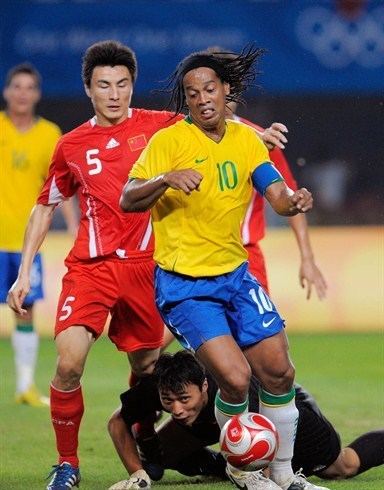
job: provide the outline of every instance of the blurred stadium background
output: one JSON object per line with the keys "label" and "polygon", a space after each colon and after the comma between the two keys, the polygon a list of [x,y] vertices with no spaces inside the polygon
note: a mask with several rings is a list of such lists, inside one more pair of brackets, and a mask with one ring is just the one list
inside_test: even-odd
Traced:
{"label": "blurred stadium background", "polygon": [[[131,46],[137,55],[140,70],[132,106],[163,109],[166,101],[163,95],[153,92],[174,68],[177,62],[190,52],[216,44],[235,51],[252,42],[268,50],[260,66],[259,86],[249,92],[246,105],[238,113],[264,126],[276,121],[284,122],[289,128],[289,142],[286,153],[297,181],[313,190],[316,207],[308,217],[311,228],[311,237],[317,260],[329,283],[328,300],[306,302],[297,280],[299,258],[293,235],[286,227],[286,222],[268,213],[269,231],[263,244],[269,267],[272,294],[291,329],[322,330],[381,330],[384,324],[383,209],[382,193],[384,178],[383,98],[384,92],[384,4],[382,0],[209,0],[24,0],[2,0],[0,56],[0,82],[2,86],[7,69],[19,62],[31,61],[43,76],[43,99],[39,106],[39,113],[59,124],[63,131],[68,131],[92,115],[92,107],[83,90],[80,75],[82,53],[93,42],[104,39],[117,39]],[[37,324],[41,332],[51,334],[64,257],[70,246],[71,239],[61,231],[63,224],[58,213],[54,231],[45,245],[47,299],[37,307]],[[11,313],[3,306],[0,311],[0,335],[8,336],[13,323]]]}

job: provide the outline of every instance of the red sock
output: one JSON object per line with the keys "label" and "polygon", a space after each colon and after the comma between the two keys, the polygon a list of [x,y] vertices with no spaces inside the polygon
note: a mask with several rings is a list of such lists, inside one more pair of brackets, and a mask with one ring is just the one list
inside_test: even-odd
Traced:
{"label": "red sock", "polygon": [[79,460],[77,454],[79,429],[84,409],[83,399],[81,386],[71,391],[60,391],[51,385],[50,395],[51,418],[56,437],[56,444],[59,455],[59,464],[65,461],[77,468],[79,465]]}

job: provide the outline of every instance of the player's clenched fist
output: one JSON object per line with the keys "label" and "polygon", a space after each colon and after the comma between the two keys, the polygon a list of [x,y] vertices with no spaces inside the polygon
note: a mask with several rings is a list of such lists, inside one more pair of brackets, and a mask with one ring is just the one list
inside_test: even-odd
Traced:
{"label": "player's clenched fist", "polygon": [[183,170],[172,171],[167,173],[163,175],[163,180],[166,185],[172,188],[177,190],[181,190],[189,195],[194,190],[199,190],[199,186],[201,181],[202,181],[203,177],[200,173],[193,169],[187,169]]}
{"label": "player's clenched fist", "polygon": [[312,193],[305,188],[301,188],[295,192],[290,196],[291,206],[290,211],[297,211],[303,213],[307,212],[313,208],[313,202]]}

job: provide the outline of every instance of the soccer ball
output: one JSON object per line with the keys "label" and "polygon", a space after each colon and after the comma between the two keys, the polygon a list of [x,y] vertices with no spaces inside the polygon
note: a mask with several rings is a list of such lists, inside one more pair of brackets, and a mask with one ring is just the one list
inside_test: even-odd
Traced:
{"label": "soccer ball", "polygon": [[249,412],[234,416],[225,424],[221,431],[220,438],[220,445],[221,451],[225,459],[234,467],[249,471],[255,471],[268,465],[274,459],[278,446],[278,433],[273,423],[266,417],[257,413]]}

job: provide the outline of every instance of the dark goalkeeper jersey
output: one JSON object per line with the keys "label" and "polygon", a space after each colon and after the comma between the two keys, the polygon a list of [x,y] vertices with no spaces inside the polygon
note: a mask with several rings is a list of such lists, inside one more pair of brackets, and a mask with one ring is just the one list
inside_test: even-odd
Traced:
{"label": "dark goalkeeper jersey", "polygon": [[[131,388],[120,396],[122,405],[121,414],[123,419],[128,427],[142,420],[147,416],[159,410],[163,410],[154,377],[148,376],[140,380],[138,384]],[[217,443],[219,439],[220,431],[215,418],[214,411],[214,405],[216,393],[218,388],[216,383],[211,375],[207,372],[208,390],[208,399],[207,403],[195,421],[190,427],[182,425],[185,430],[191,433],[200,440],[204,441],[204,445],[209,445]],[[251,378],[249,397],[249,410],[258,412],[258,394],[259,384],[255,378]]]}
{"label": "dark goalkeeper jersey", "polygon": [[[341,447],[339,435],[329,421],[324,417],[312,396],[303,388],[299,385],[295,385],[296,395],[296,403],[299,413],[299,418],[292,465],[295,472],[302,468],[305,475],[309,476],[323,470],[334,462],[340,453]],[[143,379],[136,385],[124,393],[120,397],[122,404],[121,414],[128,427],[159,410],[163,410],[154,377],[150,376]],[[195,421],[190,427],[179,424],[185,432],[192,435],[201,441],[203,446],[209,446],[219,442],[220,430],[214,416],[214,403],[217,390],[217,385],[211,375],[207,372],[208,390],[208,402]],[[256,378],[252,377],[249,392],[249,411],[259,412],[258,390],[260,386]]]}

